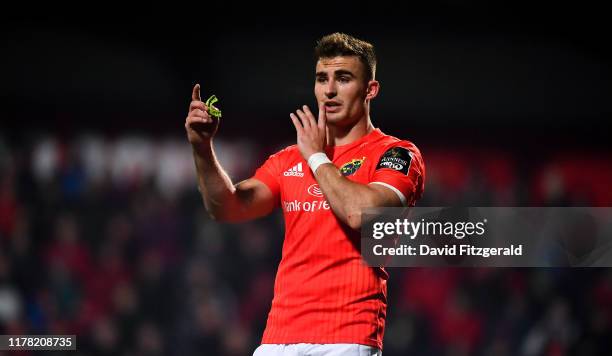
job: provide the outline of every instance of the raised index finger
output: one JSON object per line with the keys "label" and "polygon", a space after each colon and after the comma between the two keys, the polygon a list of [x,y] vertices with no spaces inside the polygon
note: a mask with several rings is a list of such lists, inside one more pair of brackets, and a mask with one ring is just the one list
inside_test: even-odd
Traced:
{"label": "raised index finger", "polygon": [[320,104],[319,109],[318,121],[317,124],[319,129],[324,130],[325,130],[326,126],[326,122],[327,118],[326,113],[326,108],[324,104]]}
{"label": "raised index finger", "polygon": [[192,100],[195,101],[201,101],[200,92],[200,85],[198,84],[196,84],[193,89],[192,96]]}

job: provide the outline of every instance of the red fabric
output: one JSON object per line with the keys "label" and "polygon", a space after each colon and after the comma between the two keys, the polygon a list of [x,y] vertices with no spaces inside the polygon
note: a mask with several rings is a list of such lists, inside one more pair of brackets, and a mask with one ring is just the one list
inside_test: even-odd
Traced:
{"label": "red fabric", "polygon": [[532,186],[535,200],[537,204],[546,204],[548,198],[547,194],[550,187],[546,186],[551,182],[551,177],[555,177],[561,183],[561,192],[566,200],[570,202],[606,207],[612,205],[612,191],[609,187],[612,176],[612,167],[610,164],[610,157],[606,155],[596,156],[584,154],[572,153],[562,154],[550,160],[549,164],[541,169],[536,175]]}
{"label": "red fabric", "polygon": [[[291,146],[271,156],[256,172],[255,178],[265,183],[277,197],[277,203],[283,210],[286,230],[281,260],[276,277],[272,304],[262,342],[267,344],[314,343],[355,343],[382,348],[386,311],[388,273],[382,268],[367,267],[360,254],[360,234],[340,222],[332,212],[328,203],[320,192],[306,161],[302,158],[296,146]],[[425,168],[419,151],[413,144],[384,134],[378,129],[348,145],[328,147],[325,152],[338,168],[355,160],[364,160],[359,168],[346,177],[350,180],[364,184],[376,181],[391,185],[402,192],[411,206],[422,193],[425,176]],[[376,169],[379,160],[386,150],[393,147],[404,147],[412,153],[412,159],[407,174],[388,168]]]}
{"label": "red fabric", "polygon": [[83,283],[88,280],[91,275],[93,268],[91,262],[90,253],[87,246],[77,241],[78,242],[56,242],[51,246],[47,252],[47,260],[50,267],[57,265],[66,267],[77,279],[79,283]]}
{"label": "red fabric", "polygon": [[437,330],[440,340],[443,344],[456,345],[466,350],[469,354],[473,353],[480,339],[482,330],[482,322],[476,313],[461,309],[458,305],[452,304],[445,313],[439,313],[440,317],[437,321]]}
{"label": "red fabric", "polygon": [[470,172],[469,159],[465,154],[455,150],[450,150],[438,151],[432,150],[427,152],[427,157],[429,170],[432,174],[431,178],[436,180],[440,186],[449,191],[457,193],[464,192],[469,183]]}
{"label": "red fabric", "polygon": [[458,284],[460,275],[458,270],[447,268],[442,269],[424,268],[412,268],[404,274],[402,282],[402,294],[403,306],[414,312],[426,314],[432,320],[437,320],[441,318],[441,314],[445,313],[447,304]]}
{"label": "red fabric", "polygon": [[0,190],[0,236],[4,235],[5,237],[9,237],[14,230],[15,224],[17,217],[18,206],[14,196],[13,192],[11,191],[12,187],[5,183],[1,183]]}

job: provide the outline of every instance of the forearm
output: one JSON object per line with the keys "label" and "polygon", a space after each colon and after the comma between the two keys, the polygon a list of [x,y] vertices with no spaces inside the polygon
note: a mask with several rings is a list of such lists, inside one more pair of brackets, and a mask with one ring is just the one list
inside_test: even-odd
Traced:
{"label": "forearm", "polygon": [[315,177],[329,204],[336,216],[347,225],[354,229],[359,229],[361,226],[361,217],[362,209],[368,207],[372,207],[377,205],[378,195],[370,186],[353,182],[342,175],[337,167],[332,164],[321,164],[316,171]]}
{"label": "forearm", "polygon": [[236,189],[230,178],[221,166],[216,157],[212,145],[212,140],[200,145],[192,145],[193,154],[197,173],[199,189],[206,208],[211,217],[221,220],[228,220],[231,211],[234,211],[239,204],[236,194]]}
{"label": "forearm", "polygon": [[313,171],[320,188],[325,196],[336,216],[347,225],[356,230],[361,228],[362,209],[369,207],[388,206],[400,206],[402,202],[395,192],[381,186],[356,183],[343,176],[324,153],[327,131],[325,106],[321,105],[319,109],[319,120],[315,119],[308,107],[304,105],[303,110],[297,110],[296,114],[289,114],[296,129],[298,147],[302,156]]}

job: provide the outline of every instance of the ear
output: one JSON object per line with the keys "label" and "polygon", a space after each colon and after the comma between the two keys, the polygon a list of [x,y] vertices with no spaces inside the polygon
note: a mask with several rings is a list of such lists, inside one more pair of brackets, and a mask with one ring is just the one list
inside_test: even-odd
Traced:
{"label": "ear", "polygon": [[366,100],[370,100],[376,97],[377,96],[380,89],[380,84],[378,81],[374,80],[370,80],[367,84],[366,96]]}

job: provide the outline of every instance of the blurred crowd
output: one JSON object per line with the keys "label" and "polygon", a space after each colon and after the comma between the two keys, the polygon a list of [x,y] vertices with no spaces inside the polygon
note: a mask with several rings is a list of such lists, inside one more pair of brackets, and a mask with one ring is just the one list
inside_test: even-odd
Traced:
{"label": "blurred crowd", "polygon": [[[23,142],[10,142],[0,136],[0,334],[77,334],[77,355],[250,355],[260,341],[272,298],[273,284],[283,240],[283,220],[279,212],[260,220],[242,224],[223,224],[208,219],[198,192],[190,147],[182,137],[105,136],[86,134],[68,139],[55,135],[40,135]],[[384,355],[610,355],[612,348],[612,269],[517,268],[391,268],[389,287],[389,304]],[[569,206],[609,206],[612,201],[612,157],[590,152],[565,151],[536,159],[481,147],[446,148],[421,146],[427,169],[426,191],[420,206]],[[235,181],[249,177],[268,155],[284,145],[266,147],[250,139],[216,140],[218,158]],[[24,351],[11,354],[31,355],[35,353]]]}

